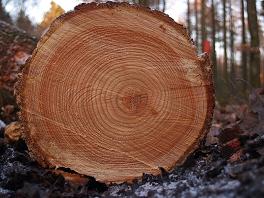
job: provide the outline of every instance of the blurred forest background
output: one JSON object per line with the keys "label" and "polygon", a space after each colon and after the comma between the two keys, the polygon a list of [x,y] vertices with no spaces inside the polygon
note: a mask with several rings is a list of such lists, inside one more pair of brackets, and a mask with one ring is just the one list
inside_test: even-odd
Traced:
{"label": "blurred forest background", "polygon": [[[169,9],[172,3],[176,9],[172,12],[179,12],[184,13],[177,22],[184,24],[197,47],[197,54],[205,52],[210,54],[214,70],[214,77],[217,99],[222,103],[233,103],[231,102],[242,103],[246,101],[248,93],[254,88],[264,86],[264,0],[239,0],[235,1],[229,0],[129,0],[130,3],[138,3],[165,12]],[[44,14],[41,22],[37,23],[28,16],[28,9],[29,3],[33,10],[34,6],[38,6],[39,1],[35,0],[0,0],[0,20],[13,25],[26,32],[33,37],[39,39],[49,26],[54,19],[65,12],[61,6],[50,0],[50,10]],[[182,6],[177,7],[178,4],[185,5],[186,10],[182,11]],[[83,2],[92,2],[88,0],[80,1],[76,0],[76,4]],[[11,11],[6,8],[12,7]],[[104,2],[99,0],[95,2]]]}

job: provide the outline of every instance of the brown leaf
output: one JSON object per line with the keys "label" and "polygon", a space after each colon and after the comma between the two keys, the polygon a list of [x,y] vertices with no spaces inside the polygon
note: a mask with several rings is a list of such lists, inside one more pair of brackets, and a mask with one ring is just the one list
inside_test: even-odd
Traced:
{"label": "brown leaf", "polygon": [[22,126],[20,122],[12,122],[12,123],[6,126],[5,131],[5,138],[6,138],[8,142],[12,142],[17,141],[21,138],[23,133]]}

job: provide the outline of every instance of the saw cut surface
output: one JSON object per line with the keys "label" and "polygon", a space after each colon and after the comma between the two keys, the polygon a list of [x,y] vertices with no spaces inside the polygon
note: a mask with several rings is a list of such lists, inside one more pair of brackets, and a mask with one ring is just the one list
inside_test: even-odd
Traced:
{"label": "saw cut surface", "polygon": [[143,173],[159,174],[159,166],[169,170],[177,163],[181,163],[196,146],[205,133],[211,120],[213,107],[213,91],[209,64],[206,56],[198,58],[184,28],[165,15],[143,8],[127,4],[107,3],[81,5],[72,12],[64,15],[55,21],[49,30],[39,43],[31,60],[25,68],[19,87],[19,98],[21,109],[21,116],[26,132],[27,142],[32,153],[41,164],[51,167],[64,167],[69,168],[79,173],[95,177],[98,181],[117,182],[126,181],[141,177]]}

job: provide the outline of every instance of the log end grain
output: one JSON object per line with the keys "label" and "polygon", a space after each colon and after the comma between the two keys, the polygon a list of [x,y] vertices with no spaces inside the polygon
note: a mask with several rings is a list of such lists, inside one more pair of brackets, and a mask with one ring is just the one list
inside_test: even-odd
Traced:
{"label": "log end grain", "polygon": [[83,4],[75,8],[75,10],[60,17],[53,23],[47,33],[43,36],[34,52],[32,57],[24,68],[22,77],[17,85],[17,99],[21,108],[21,119],[25,128],[26,140],[30,150],[39,163],[48,167],[64,167],[69,168],[79,173],[95,177],[98,181],[111,182],[121,182],[140,178],[145,173],[157,175],[161,166],[168,171],[177,164],[181,164],[186,158],[199,144],[208,130],[211,124],[214,105],[214,90],[212,80],[212,71],[208,55],[197,56],[193,45],[184,27],[178,24],[166,15],[160,12],[125,3],[107,3],[102,4]]}

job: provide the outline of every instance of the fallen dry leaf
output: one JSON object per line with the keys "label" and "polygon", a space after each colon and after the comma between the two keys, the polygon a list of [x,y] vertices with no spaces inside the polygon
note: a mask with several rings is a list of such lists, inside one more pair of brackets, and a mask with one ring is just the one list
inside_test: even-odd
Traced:
{"label": "fallen dry leaf", "polygon": [[17,141],[21,138],[23,133],[22,126],[20,122],[14,122],[10,123],[10,124],[6,126],[5,131],[5,138],[6,138],[8,142],[12,142]]}

